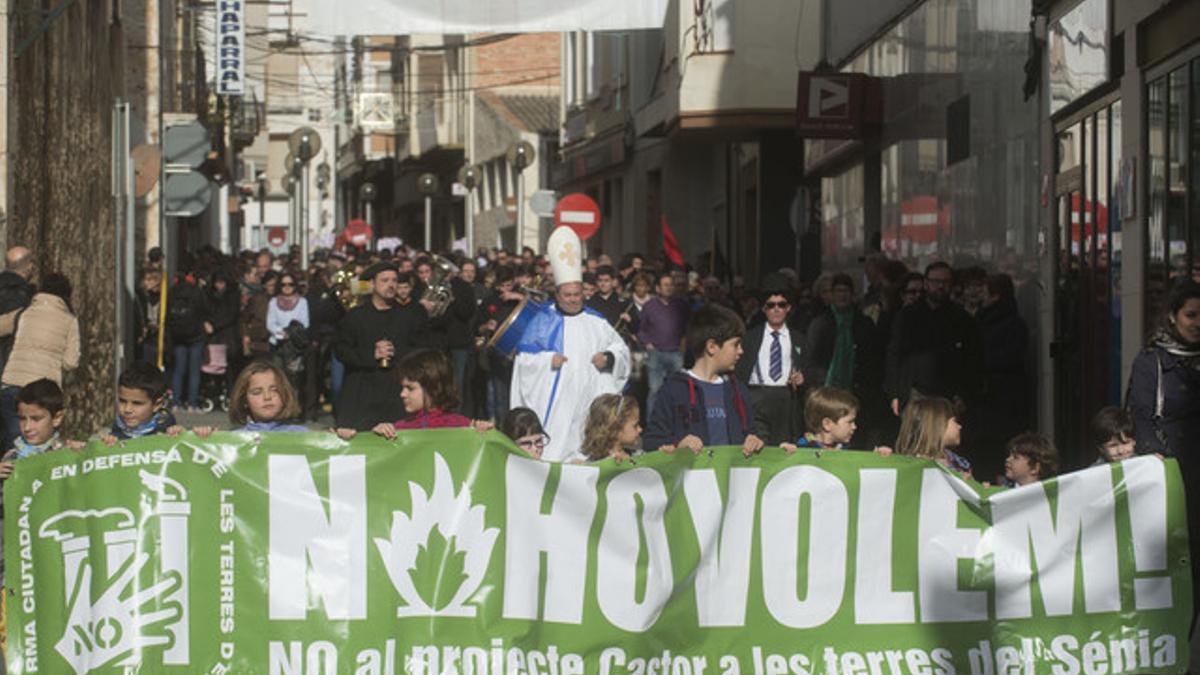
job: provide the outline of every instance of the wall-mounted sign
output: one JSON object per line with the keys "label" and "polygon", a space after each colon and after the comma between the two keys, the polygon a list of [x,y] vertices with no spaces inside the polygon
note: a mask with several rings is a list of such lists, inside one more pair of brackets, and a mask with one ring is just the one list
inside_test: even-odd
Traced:
{"label": "wall-mounted sign", "polygon": [[216,92],[221,95],[242,95],[245,91],[245,37],[244,4],[243,0],[217,0],[216,51]]}
{"label": "wall-mounted sign", "polygon": [[832,73],[800,72],[798,83],[797,116],[797,134],[805,138],[859,138],[863,135],[864,127],[878,125],[881,117],[881,95],[879,79],[858,73]]}

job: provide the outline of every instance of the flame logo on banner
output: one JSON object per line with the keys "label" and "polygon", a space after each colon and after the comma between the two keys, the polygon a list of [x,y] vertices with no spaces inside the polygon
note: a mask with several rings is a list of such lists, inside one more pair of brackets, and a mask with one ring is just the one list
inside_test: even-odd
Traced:
{"label": "flame logo on banner", "polygon": [[434,455],[435,478],[432,492],[428,496],[422,486],[410,482],[411,514],[395,510],[389,539],[381,538],[374,539],[393,585],[406,604],[397,608],[397,617],[432,616],[455,617],[476,617],[476,607],[466,604],[480,587],[499,533],[498,528],[484,528],[485,506],[473,504],[466,484],[455,494],[453,477],[441,453]]}

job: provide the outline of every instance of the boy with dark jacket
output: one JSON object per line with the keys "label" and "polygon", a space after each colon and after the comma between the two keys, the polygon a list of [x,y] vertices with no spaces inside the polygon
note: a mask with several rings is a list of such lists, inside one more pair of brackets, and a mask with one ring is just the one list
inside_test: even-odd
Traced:
{"label": "boy with dark jacket", "polygon": [[732,311],[722,306],[709,304],[696,311],[689,321],[686,333],[686,342],[696,358],[692,370],[675,372],[667,378],[656,397],[644,438],[646,448],[670,451],[682,446],[697,453],[705,446],[741,445],[744,454],[748,456],[760,450],[764,442],[751,432],[754,414],[748,390],[733,373],[742,351],[741,341],[745,331],[743,321]]}

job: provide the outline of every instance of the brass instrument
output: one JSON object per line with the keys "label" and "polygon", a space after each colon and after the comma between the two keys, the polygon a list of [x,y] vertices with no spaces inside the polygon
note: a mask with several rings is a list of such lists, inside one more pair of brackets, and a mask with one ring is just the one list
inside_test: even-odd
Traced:
{"label": "brass instrument", "polygon": [[453,301],[454,297],[451,284],[452,280],[459,272],[459,267],[445,257],[435,256],[431,259],[432,274],[429,285],[420,300],[430,302],[433,306],[428,313],[431,318],[441,316]]}
{"label": "brass instrument", "polygon": [[345,267],[338,270],[334,275],[332,281],[332,291],[344,309],[349,310],[361,304],[363,297],[370,293],[369,282],[363,282],[359,280],[358,276],[351,267]]}

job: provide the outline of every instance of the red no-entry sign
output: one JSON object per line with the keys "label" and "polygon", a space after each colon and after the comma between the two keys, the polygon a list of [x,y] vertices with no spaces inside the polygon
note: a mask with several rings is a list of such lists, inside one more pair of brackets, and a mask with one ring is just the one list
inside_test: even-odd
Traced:
{"label": "red no-entry sign", "polygon": [[555,209],[555,226],[566,226],[574,230],[581,240],[587,240],[597,232],[601,224],[601,218],[599,208],[593,199],[582,193],[573,193],[562,198],[558,203]]}
{"label": "red no-entry sign", "polygon": [[268,244],[273,247],[280,247],[286,244],[287,242],[288,229],[284,227],[272,227],[268,229]]}

